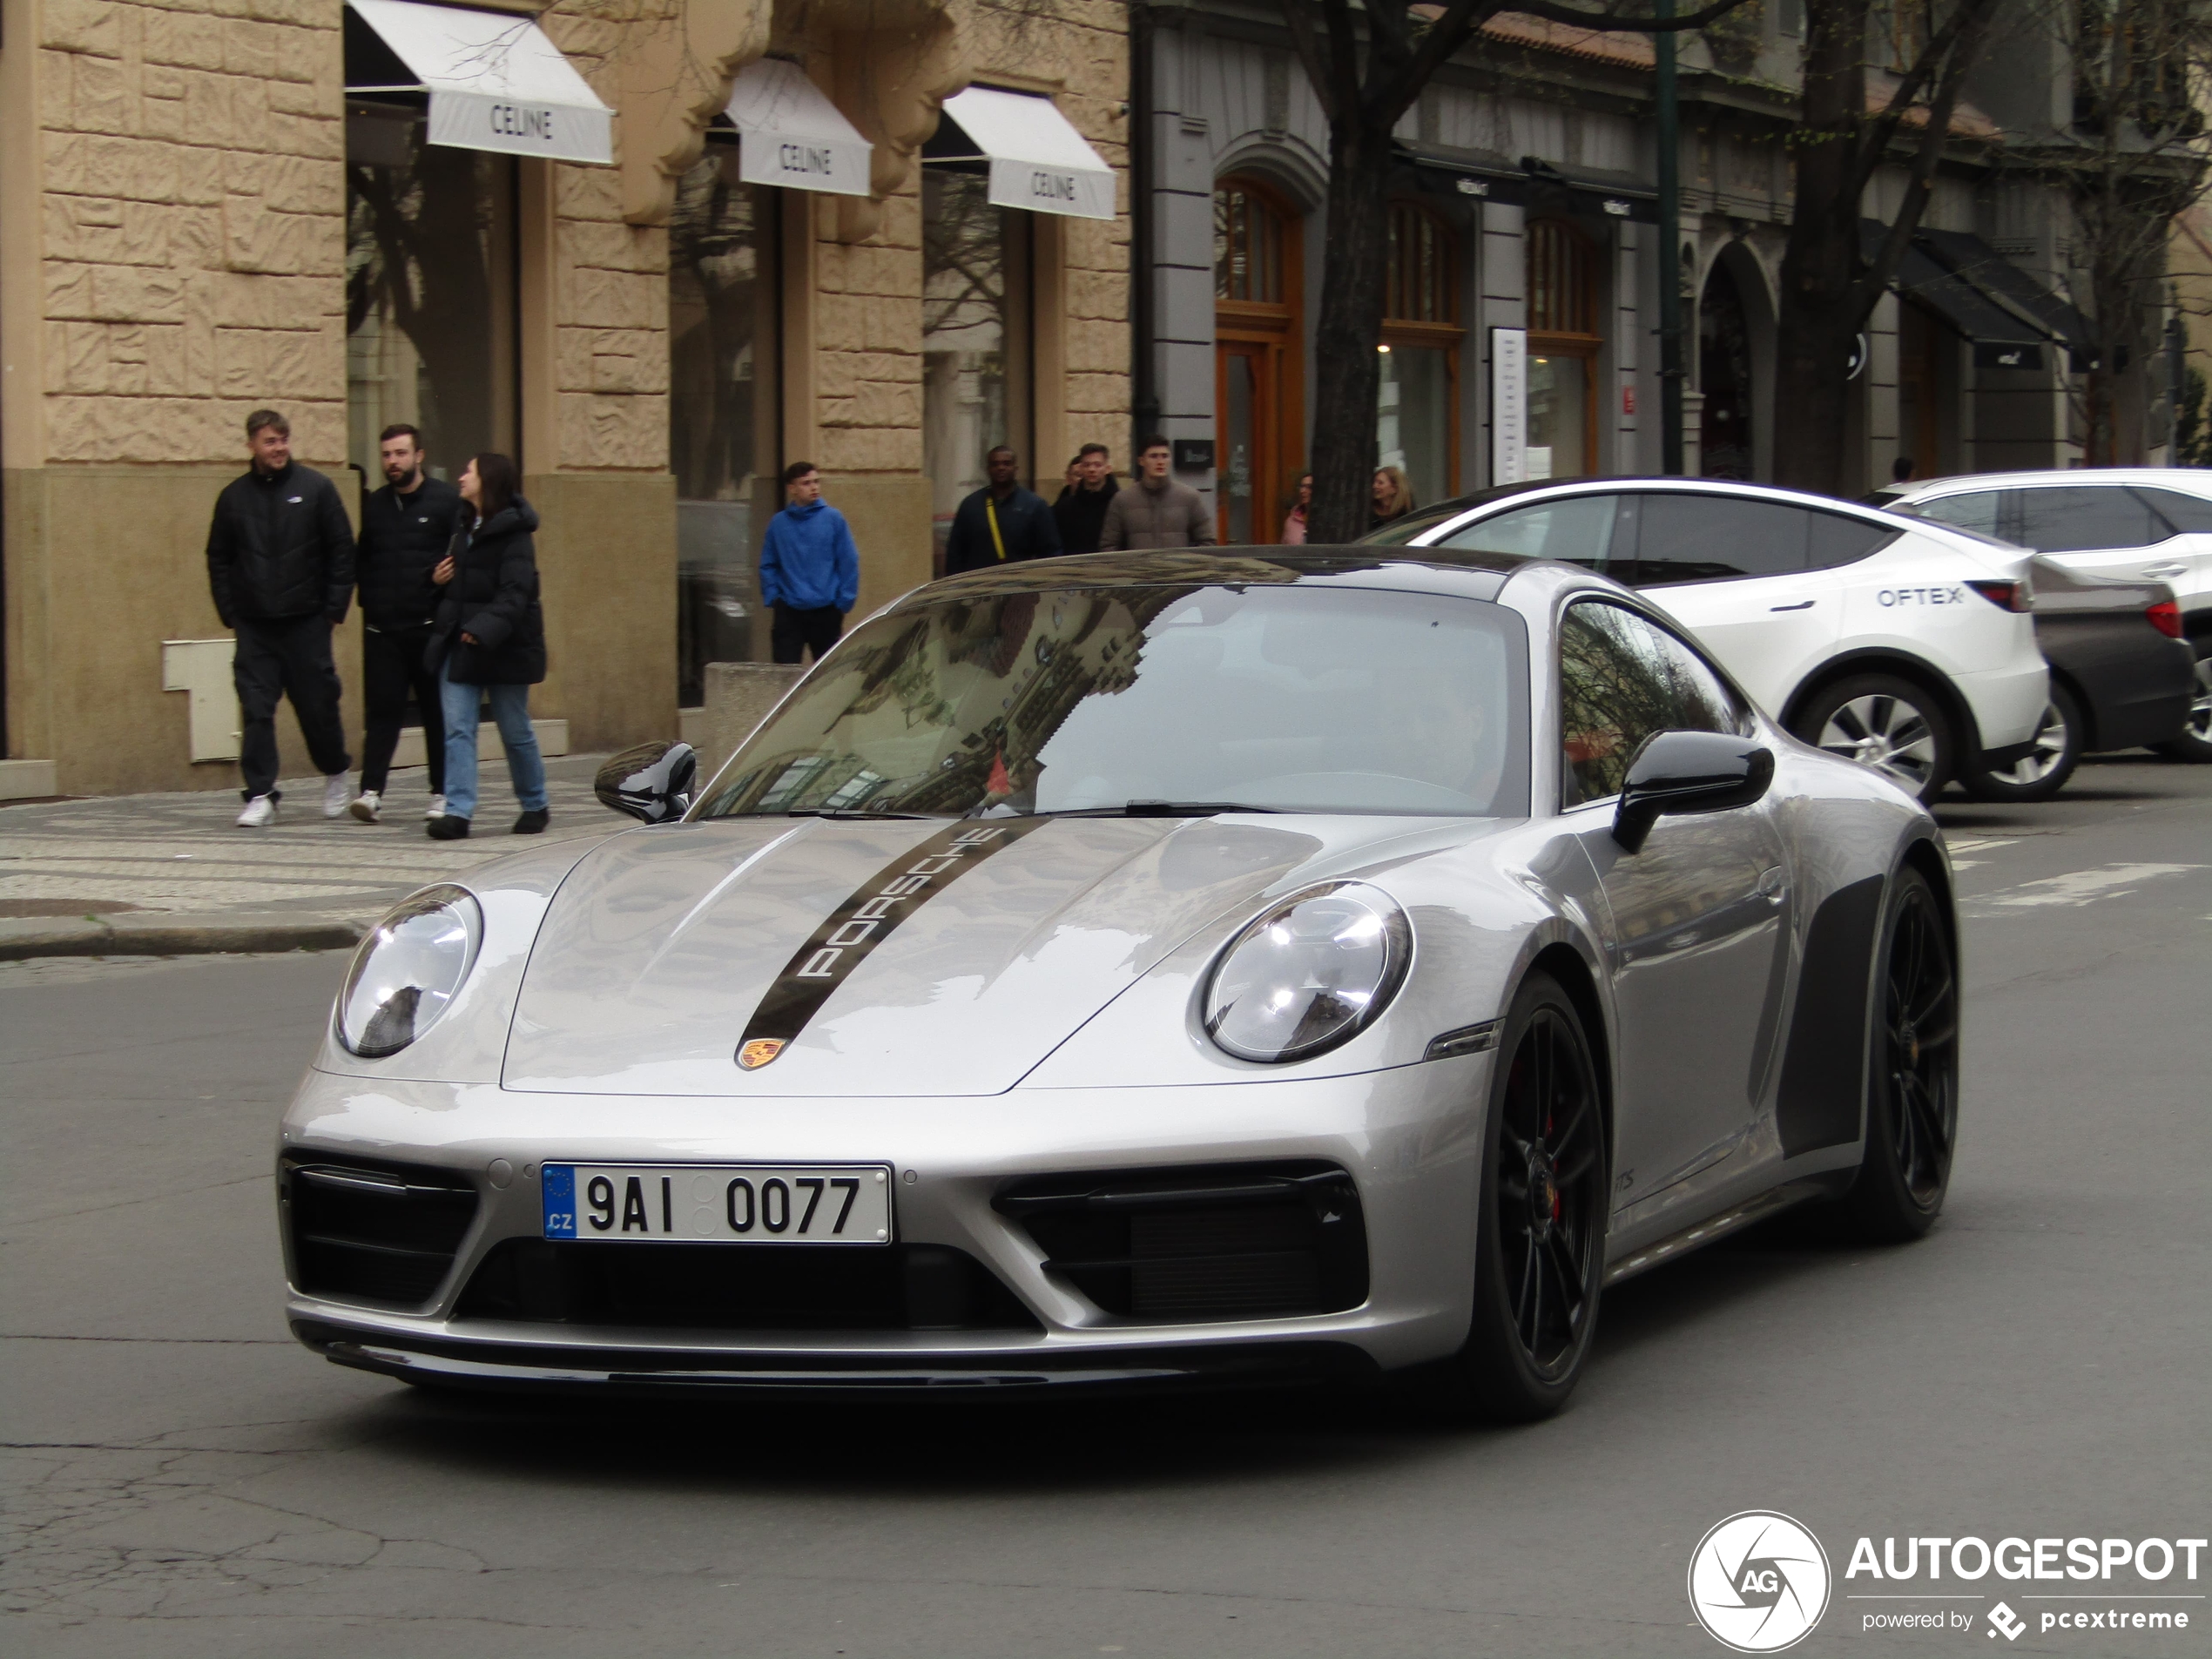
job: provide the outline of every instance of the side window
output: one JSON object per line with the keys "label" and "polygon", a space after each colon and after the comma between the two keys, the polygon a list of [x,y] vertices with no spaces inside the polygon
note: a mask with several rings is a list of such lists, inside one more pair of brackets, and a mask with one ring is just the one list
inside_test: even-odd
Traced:
{"label": "side window", "polygon": [[1810,511],[1810,565],[1815,569],[1831,569],[1855,563],[1885,547],[1903,532],[1901,528],[1891,528],[1835,513]]}
{"label": "side window", "polygon": [[2144,499],[2176,533],[2212,533],[2212,501],[2166,489],[2135,487],[2134,493]]}
{"label": "side window", "polygon": [[1803,571],[1807,568],[1810,515],[1799,509],[1778,503],[1714,496],[1656,491],[1635,497],[1641,521],[1633,584],[1643,586]]}
{"label": "side window", "polygon": [[1588,601],[1571,606],[1563,620],[1560,644],[1563,808],[1618,794],[1631,757],[1646,737],[1664,730],[1740,731],[1742,714],[1726,687],[1696,654],[1663,631],[1618,605]]}
{"label": "side window", "polygon": [[2166,539],[2167,530],[2142,500],[2124,486],[2109,485],[2030,488],[2020,489],[2017,534],[2008,538],[2044,553],[2141,547]]}
{"label": "side window", "polygon": [[1557,499],[1488,517],[1435,543],[1444,547],[1568,562],[1612,575],[1612,552],[1618,496],[1595,494]]}
{"label": "side window", "polygon": [[1912,504],[1909,510],[1921,516],[2000,539],[2000,510],[2004,491],[1988,490],[1951,496]]}

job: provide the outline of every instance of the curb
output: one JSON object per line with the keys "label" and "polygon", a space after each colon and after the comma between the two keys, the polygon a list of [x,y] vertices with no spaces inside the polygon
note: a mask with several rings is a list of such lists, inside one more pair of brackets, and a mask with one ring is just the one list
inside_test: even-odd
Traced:
{"label": "curb", "polygon": [[179,955],[351,948],[367,930],[369,921],[270,913],[221,914],[151,913],[108,918],[0,919],[0,961],[66,956]]}

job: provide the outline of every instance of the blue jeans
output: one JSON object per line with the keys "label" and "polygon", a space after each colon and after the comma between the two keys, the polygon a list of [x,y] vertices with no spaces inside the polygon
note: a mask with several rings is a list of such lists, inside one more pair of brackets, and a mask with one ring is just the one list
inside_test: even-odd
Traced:
{"label": "blue jeans", "polygon": [[448,816],[472,819],[478,798],[477,738],[480,700],[488,702],[498,726],[516,795],[524,811],[544,810],[548,805],[545,767],[528,712],[529,686],[516,685],[481,686],[452,683],[442,665],[438,678],[445,733],[445,807]]}

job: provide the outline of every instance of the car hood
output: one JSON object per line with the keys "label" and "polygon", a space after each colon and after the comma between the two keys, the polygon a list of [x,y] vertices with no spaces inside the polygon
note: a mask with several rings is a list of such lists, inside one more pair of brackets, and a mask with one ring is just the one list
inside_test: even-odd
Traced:
{"label": "car hood", "polygon": [[[1186,819],[1067,819],[981,821],[725,819],[659,828],[613,838],[582,860],[555,897],[531,953],[509,1036],[502,1080],[510,1089],[745,1096],[992,1094],[1009,1089],[1089,1018],[1211,919],[1254,906],[1271,886],[1406,826],[1402,820],[1326,819],[1280,823],[1251,817]],[[937,872],[928,889],[875,908],[888,927],[850,927],[846,919],[920,869]],[[754,1070],[736,1063],[740,1043],[762,1030],[786,1035],[780,1052]],[[863,938],[865,952],[824,959],[846,937]]]}

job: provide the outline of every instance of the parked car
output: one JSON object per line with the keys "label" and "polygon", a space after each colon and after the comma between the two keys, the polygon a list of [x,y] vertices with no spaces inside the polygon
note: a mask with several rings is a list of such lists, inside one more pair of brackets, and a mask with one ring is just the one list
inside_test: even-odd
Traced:
{"label": "parked car", "polygon": [[1557,1410],[1584,1367],[1602,1287],[1799,1201],[1828,1199],[1859,1238],[1901,1241],[1924,1233],[1945,1200],[1959,1105],[1957,926],[1938,827],[1921,806],[1865,770],[1790,742],[1657,607],[1601,577],[1561,564],[1446,550],[1093,554],[992,568],[924,586],[859,626],[815,667],[693,800],[690,750],[650,744],[602,770],[602,799],[656,823],[595,844],[535,848],[418,892],[363,941],[281,1131],[278,1170],[292,1331],[337,1362],[442,1386],[996,1391],[1367,1376],[1422,1366],[1470,1408],[1511,1419]]}
{"label": "parked car", "polygon": [[1370,536],[1365,541],[1565,559],[1642,590],[1691,631],[1770,715],[1804,741],[1879,770],[1925,802],[1964,768],[2001,770],[2032,754],[2049,698],[2047,669],[2035,644],[2027,553],[1969,532],[1884,512],[1796,492],[1715,480],[1609,478],[1505,487],[1463,498]]}
{"label": "parked car", "polygon": [[2180,609],[2172,591],[2163,582],[2132,582],[2087,575],[2039,556],[2031,563],[2036,638],[2051,671],[2050,702],[2031,754],[2003,768],[1962,766],[1959,780],[1970,795],[1988,801],[2021,802],[2047,799],[2062,789],[2082,754],[2159,745],[2184,733],[2198,694],[2195,658],[2181,633]]}
{"label": "parked car", "polygon": [[1895,494],[1892,509],[1989,535],[2033,550],[2074,571],[2129,581],[2165,583],[2172,588],[2195,665],[2192,708],[2182,730],[2153,745],[2173,759],[2212,762],[2212,471],[2191,469],[2100,469],[1956,476],[1907,485]]}

